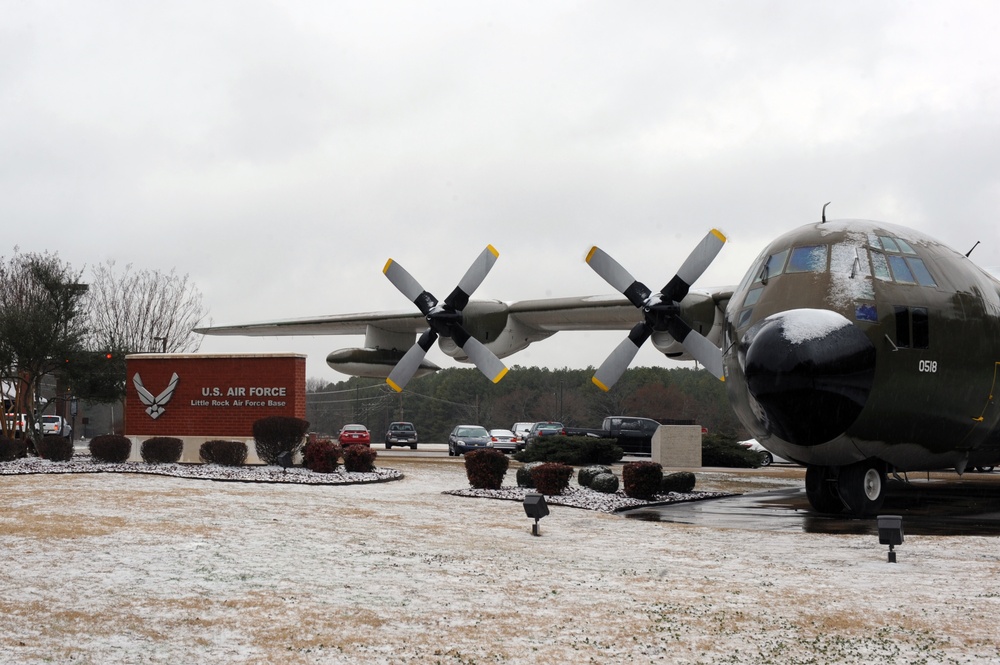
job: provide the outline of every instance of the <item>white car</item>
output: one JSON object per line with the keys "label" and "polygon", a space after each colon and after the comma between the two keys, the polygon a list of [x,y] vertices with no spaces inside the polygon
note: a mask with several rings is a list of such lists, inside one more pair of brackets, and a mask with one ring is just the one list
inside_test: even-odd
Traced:
{"label": "white car", "polygon": [[489,431],[494,448],[503,452],[512,453],[523,448],[524,445],[520,438],[515,435],[511,430],[501,429],[493,429]]}
{"label": "white car", "polygon": [[795,462],[775,455],[763,447],[760,443],[753,439],[740,442],[738,444],[750,450],[760,453],[761,459],[761,466],[768,466],[775,463],[782,464],[795,464]]}
{"label": "white car", "polygon": [[63,417],[55,415],[42,415],[43,436],[61,436],[65,438],[71,438],[72,434],[72,427]]}
{"label": "white car", "polygon": [[534,422],[516,422],[511,428],[511,430],[520,440],[523,444],[526,440],[526,438]]}

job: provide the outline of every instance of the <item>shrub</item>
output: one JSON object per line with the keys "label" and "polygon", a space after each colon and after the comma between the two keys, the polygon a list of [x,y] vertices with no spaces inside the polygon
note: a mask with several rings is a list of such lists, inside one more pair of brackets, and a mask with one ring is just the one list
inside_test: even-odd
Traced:
{"label": "shrub", "polygon": [[73,453],[73,444],[71,440],[64,437],[56,436],[44,436],[36,444],[36,449],[39,457],[52,461],[61,462],[71,460]]}
{"label": "shrub", "polygon": [[27,457],[27,446],[23,439],[10,439],[0,435],[0,462],[12,461],[16,459]]}
{"label": "shrub", "polygon": [[631,462],[624,465],[622,477],[624,486],[624,491],[626,495],[633,498],[646,500],[650,499],[659,492],[662,479],[662,467],[659,463],[651,462]]}
{"label": "shrub", "polygon": [[151,464],[166,463],[176,463],[180,458],[183,448],[183,442],[181,439],[172,437],[153,437],[142,442],[140,449],[140,455],[144,461]]}
{"label": "shrub", "polygon": [[132,445],[131,440],[124,436],[120,435],[109,434],[96,436],[89,442],[89,450],[94,461],[108,463],[122,463],[126,461],[131,453]]}
{"label": "shrub", "polygon": [[293,455],[301,450],[305,435],[309,428],[309,422],[298,418],[283,416],[272,416],[259,419],[254,422],[252,427],[257,455],[265,464],[274,465],[278,464],[278,457],[283,453],[287,452]]}
{"label": "shrub", "polygon": [[535,488],[535,482],[533,479],[532,474],[535,469],[544,462],[530,462],[522,465],[516,472],[516,481],[519,487],[530,488]]}
{"label": "shrub", "polygon": [[368,446],[364,445],[348,445],[343,451],[344,465],[347,472],[369,472],[374,470],[374,461],[378,454]]}
{"label": "shrub", "polygon": [[694,489],[696,482],[696,478],[693,473],[685,471],[673,473],[664,476],[661,481],[659,493],[664,494],[673,492],[680,493],[686,493],[690,492]]}
{"label": "shrub", "polygon": [[493,490],[500,489],[505,475],[509,466],[509,461],[506,455],[498,450],[486,448],[472,451],[465,455],[465,464],[467,477],[472,487],[478,489],[489,489]]}
{"label": "shrub", "polygon": [[200,447],[199,456],[204,463],[213,463],[225,466],[241,466],[245,464],[248,453],[247,445],[240,441],[218,440],[205,441]]}
{"label": "shrub", "polygon": [[541,493],[547,495],[557,495],[562,493],[562,491],[568,487],[570,479],[573,474],[573,468],[568,465],[560,463],[544,463],[532,470],[532,479],[534,480],[536,489]]}
{"label": "shrub", "polygon": [[589,486],[591,489],[602,493],[611,494],[617,492],[619,487],[619,479],[614,473],[602,473],[595,476],[592,480]]}
{"label": "shrub", "polygon": [[613,473],[610,467],[602,465],[591,465],[580,469],[578,473],[578,483],[583,487],[590,487],[593,480],[597,475],[602,474]]}
{"label": "shrub", "polygon": [[524,462],[540,461],[545,462],[558,462],[575,466],[582,466],[595,464],[608,465],[620,461],[624,455],[623,451],[616,443],[614,439],[608,439],[589,437],[569,437],[557,435],[538,439],[513,457],[519,461]]}
{"label": "shrub", "polygon": [[337,471],[339,459],[344,452],[338,442],[325,438],[311,441],[305,445],[303,452],[304,457],[303,463],[306,468],[316,473],[333,473]]}
{"label": "shrub", "polygon": [[713,466],[743,468],[758,468],[760,464],[760,457],[757,452],[741,447],[735,438],[717,434],[703,435],[702,444],[702,465],[707,466]]}

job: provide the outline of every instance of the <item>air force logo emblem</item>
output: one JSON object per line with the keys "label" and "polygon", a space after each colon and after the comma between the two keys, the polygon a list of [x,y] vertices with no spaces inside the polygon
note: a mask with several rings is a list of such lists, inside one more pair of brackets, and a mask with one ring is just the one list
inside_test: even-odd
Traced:
{"label": "air force logo emblem", "polygon": [[133,382],[141,402],[148,407],[144,410],[154,420],[164,413],[164,405],[169,402],[177,386],[179,379],[177,374],[173,373],[167,387],[158,395],[154,397],[143,385],[140,375],[136,373],[133,378]]}

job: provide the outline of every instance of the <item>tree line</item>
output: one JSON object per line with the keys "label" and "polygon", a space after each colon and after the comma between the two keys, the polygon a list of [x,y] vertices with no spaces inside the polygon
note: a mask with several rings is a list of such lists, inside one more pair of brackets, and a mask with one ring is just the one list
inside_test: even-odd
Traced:
{"label": "tree line", "polygon": [[[25,414],[28,435],[40,436],[35,424],[44,413],[65,415],[68,399],[102,403],[121,401],[125,394],[125,355],[149,351],[180,352],[196,350],[202,338],[191,330],[206,319],[200,293],[186,275],[134,268],[131,264],[119,269],[112,261],[92,267],[88,277],[56,254],[24,252],[15,247],[12,257],[0,257],[0,384],[2,391],[0,426],[3,436],[12,437],[14,420],[5,414]],[[43,381],[54,381],[56,387],[42,396]]]}
{"label": "tree line", "polygon": [[686,368],[639,367],[629,369],[609,392],[600,391],[592,382],[593,368],[583,370],[525,367],[514,365],[500,383],[493,384],[474,368],[449,368],[411,382],[401,394],[391,391],[383,380],[354,377],[330,384],[314,378],[307,381],[307,417],[314,431],[335,434],[344,424],[357,423],[367,426],[372,432],[373,441],[381,441],[390,421],[414,422],[422,442],[444,442],[452,428],[459,424],[478,424],[489,428],[511,428],[514,422],[558,421],[570,426],[598,427],[605,416],[624,415],[648,417],[659,421],[688,420],[708,428],[711,432],[747,439],[743,429],[730,408],[723,383],[704,371]]}

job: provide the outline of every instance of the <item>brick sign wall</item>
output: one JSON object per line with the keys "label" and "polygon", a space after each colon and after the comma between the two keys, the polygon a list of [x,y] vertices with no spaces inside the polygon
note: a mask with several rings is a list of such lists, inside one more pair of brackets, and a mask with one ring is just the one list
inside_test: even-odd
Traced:
{"label": "brick sign wall", "polygon": [[306,418],[305,356],[296,354],[263,355],[137,354],[126,356],[127,382],[124,422],[126,436],[138,437],[159,436],[211,438],[252,438],[252,423],[259,418],[278,415]]}

